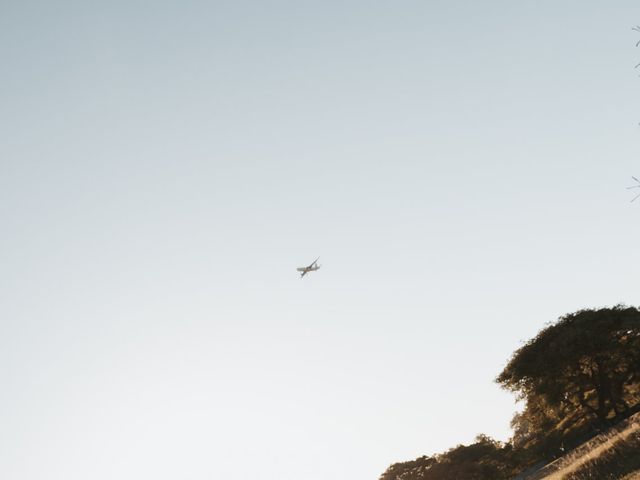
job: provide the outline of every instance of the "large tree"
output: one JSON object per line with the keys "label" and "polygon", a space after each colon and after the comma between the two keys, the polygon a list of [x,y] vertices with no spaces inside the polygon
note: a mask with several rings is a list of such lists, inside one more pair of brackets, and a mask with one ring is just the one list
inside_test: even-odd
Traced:
{"label": "large tree", "polygon": [[506,367],[496,380],[505,388],[518,394],[521,399],[540,406],[540,399],[557,411],[579,416],[597,426],[604,426],[612,419],[625,414],[632,407],[637,406],[640,381],[640,312],[637,308],[618,306],[597,310],[583,310],[561,317],[557,323],[548,326],[539,332],[537,336],[516,351]]}

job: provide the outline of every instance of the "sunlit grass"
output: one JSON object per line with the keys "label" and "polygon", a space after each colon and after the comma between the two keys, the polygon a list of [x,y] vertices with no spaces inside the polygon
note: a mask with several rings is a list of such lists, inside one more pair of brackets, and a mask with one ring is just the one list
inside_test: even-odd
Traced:
{"label": "sunlit grass", "polygon": [[626,421],[622,425],[596,437],[546,468],[549,474],[536,478],[542,478],[546,480],[585,480],[589,479],[608,480],[640,480],[640,414],[636,414]]}

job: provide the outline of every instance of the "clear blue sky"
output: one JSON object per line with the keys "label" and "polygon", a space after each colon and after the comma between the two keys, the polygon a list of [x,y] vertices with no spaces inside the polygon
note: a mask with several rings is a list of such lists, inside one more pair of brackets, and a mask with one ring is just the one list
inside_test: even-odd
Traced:
{"label": "clear blue sky", "polygon": [[[638,1],[221,1],[5,2],[0,3],[0,266],[0,477],[15,480],[157,479],[374,480],[391,463],[441,451],[484,433],[507,440],[514,402],[492,382],[518,345],[565,312],[620,303],[638,304],[640,204],[630,204],[630,175],[640,175],[640,123],[637,33],[630,28],[640,22]],[[294,269],[321,255],[322,269],[301,281]]]}

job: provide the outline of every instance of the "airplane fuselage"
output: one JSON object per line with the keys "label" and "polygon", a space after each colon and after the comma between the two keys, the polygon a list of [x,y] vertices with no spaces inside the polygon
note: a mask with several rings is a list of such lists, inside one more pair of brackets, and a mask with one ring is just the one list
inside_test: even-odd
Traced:
{"label": "airplane fuselage", "polygon": [[301,267],[297,268],[297,271],[304,272],[316,271],[317,270],[321,267],[319,266],[315,266],[313,267]]}

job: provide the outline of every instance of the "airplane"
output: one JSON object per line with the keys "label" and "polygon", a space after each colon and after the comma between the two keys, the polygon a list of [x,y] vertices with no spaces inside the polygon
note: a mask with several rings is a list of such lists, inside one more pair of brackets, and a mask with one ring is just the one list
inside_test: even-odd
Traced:
{"label": "airplane", "polygon": [[[636,185],[628,187],[626,188],[629,189],[640,188],[640,180],[634,176],[631,177],[639,184],[637,185]],[[632,202],[636,200],[636,199],[640,197],[640,194],[638,194],[630,201]]]}
{"label": "airplane", "polygon": [[317,259],[308,266],[304,267],[300,267],[296,270],[303,273],[301,273],[301,278],[305,276],[308,273],[312,271],[316,271],[322,266],[317,264],[319,257]]}

